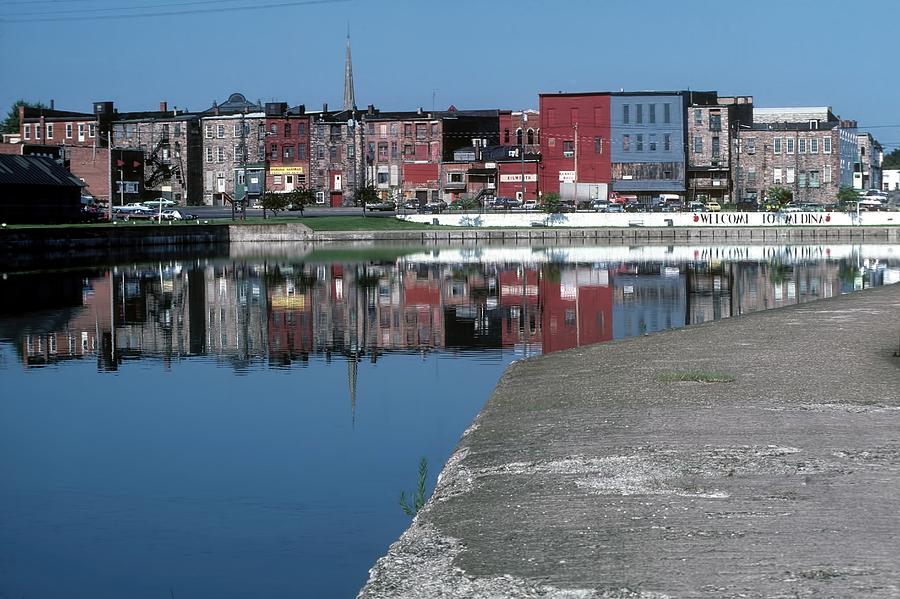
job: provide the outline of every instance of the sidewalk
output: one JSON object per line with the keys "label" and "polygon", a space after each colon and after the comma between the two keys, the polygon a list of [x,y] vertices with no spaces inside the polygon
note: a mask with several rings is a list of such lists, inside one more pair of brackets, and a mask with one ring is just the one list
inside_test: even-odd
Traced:
{"label": "sidewalk", "polygon": [[[374,567],[362,599],[397,597],[586,598],[733,597],[900,597],[900,356],[900,285],[639,338],[558,353],[512,364],[445,468],[433,497],[403,536]],[[666,374],[698,371],[694,378],[733,379],[729,382],[666,381]]]}

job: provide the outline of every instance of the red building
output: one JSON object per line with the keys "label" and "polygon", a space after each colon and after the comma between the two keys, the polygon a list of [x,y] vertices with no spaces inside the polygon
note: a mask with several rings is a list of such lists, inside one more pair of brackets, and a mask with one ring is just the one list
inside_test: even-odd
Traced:
{"label": "red building", "polygon": [[540,133],[539,140],[542,163],[539,183],[542,194],[560,193],[564,199],[573,197],[576,180],[578,185],[579,200],[590,199],[607,187],[611,179],[611,158],[610,95],[606,92],[580,93],[540,94]]}
{"label": "red building", "polygon": [[310,120],[303,105],[291,109],[283,102],[265,104],[265,141],[267,162],[266,189],[277,193],[288,192],[310,186],[309,170],[310,166]]}
{"label": "red building", "polygon": [[542,329],[543,335],[542,350],[544,354],[611,340],[613,336],[613,290],[608,281],[608,272],[575,267],[558,272],[545,272],[540,281],[540,294],[542,305]]}

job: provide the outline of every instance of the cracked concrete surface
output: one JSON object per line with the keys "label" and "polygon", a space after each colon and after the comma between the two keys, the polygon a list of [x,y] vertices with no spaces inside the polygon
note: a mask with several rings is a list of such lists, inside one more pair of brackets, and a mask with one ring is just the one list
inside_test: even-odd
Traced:
{"label": "cracked concrete surface", "polygon": [[[360,599],[431,597],[515,598],[812,597],[900,597],[900,358],[894,356],[900,331],[900,287],[888,287],[635,339],[557,353],[513,364],[445,467],[432,497],[407,531],[374,566]],[[725,372],[735,378],[729,383],[663,383],[659,375],[683,371]]]}

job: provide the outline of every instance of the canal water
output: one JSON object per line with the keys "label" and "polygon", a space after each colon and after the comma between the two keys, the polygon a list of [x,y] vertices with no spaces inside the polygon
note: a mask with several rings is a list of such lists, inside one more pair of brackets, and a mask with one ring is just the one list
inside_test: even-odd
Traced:
{"label": "canal water", "polygon": [[276,254],[264,248],[239,255],[167,257],[163,259],[1,273],[0,291],[0,597],[180,598],[185,597],[354,597],[370,567],[411,522],[400,506],[400,494],[413,503],[423,458],[428,492],[458,439],[479,411],[504,369],[512,360],[834,296],[900,280],[900,247],[888,245],[692,246],[632,247],[378,247],[368,250],[334,247]]}

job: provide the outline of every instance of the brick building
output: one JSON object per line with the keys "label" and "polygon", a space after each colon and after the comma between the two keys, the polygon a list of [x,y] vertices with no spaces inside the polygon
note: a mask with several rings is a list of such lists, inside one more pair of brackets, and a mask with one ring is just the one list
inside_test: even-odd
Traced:
{"label": "brick building", "polygon": [[738,196],[742,201],[763,203],[767,189],[777,186],[791,189],[795,202],[834,203],[840,187],[852,187],[854,161],[858,154],[858,139],[855,122],[842,120],[835,116],[828,107],[806,108],[753,108],[754,121],[749,129],[739,128],[736,140],[737,153],[734,157],[734,180]]}
{"label": "brick building", "polygon": [[605,198],[611,178],[611,159],[610,94],[606,92],[539,94],[539,143],[542,164],[540,170],[539,187],[542,194],[558,193],[565,199],[573,200],[577,183],[579,200],[594,197]]}
{"label": "brick building", "polygon": [[200,126],[203,137],[202,145],[203,175],[203,203],[207,205],[223,205],[232,201],[240,202],[245,196],[245,189],[250,200],[262,192],[265,179],[265,129],[266,116],[261,104],[249,102],[242,94],[234,93],[223,104],[215,104],[201,115]]}
{"label": "brick building", "polygon": [[687,128],[687,201],[716,201],[721,204],[732,202],[735,197],[732,182],[732,144],[738,128],[750,128],[752,121],[752,96],[741,96],[737,97],[718,97],[713,104],[700,104],[696,98],[688,109]]}
{"label": "brick building", "polygon": [[858,147],[859,155],[854,165],[853,188],[862,190],[875,189],[882,190],[882,172],[883,150],[881,145],[869,132],[858,132]]}
{"label": "brick building", "polygon": [[267,156],[266,190],[277,192],[286,192],[309,187],[311,181],[309,176],[310,160],[309,152],[310,144],[310,118],[305,111],[305,106],[301,105],[295,108],[288,108],[287,103],[277,102],[265,104],[265,148]]}
{"label": "brick building", "polygon": [[202,143],[199,114],[180,111],[176,108],[168,110],[167,102],[161,102],[158,111],[116,113],[112,126],[113,142],[116,147],[140,150],[144,156],[144,166],[146,195],[170,199],[181,205],[199,205],[203,203],[203,176]]}

